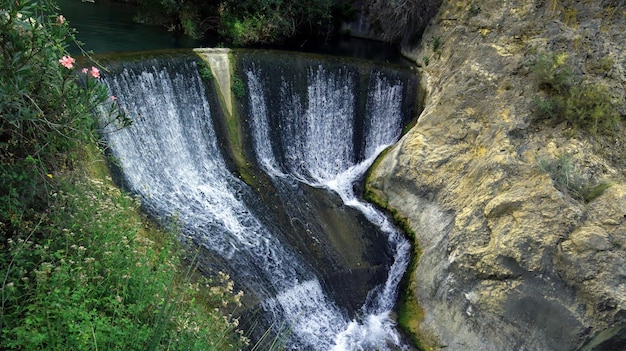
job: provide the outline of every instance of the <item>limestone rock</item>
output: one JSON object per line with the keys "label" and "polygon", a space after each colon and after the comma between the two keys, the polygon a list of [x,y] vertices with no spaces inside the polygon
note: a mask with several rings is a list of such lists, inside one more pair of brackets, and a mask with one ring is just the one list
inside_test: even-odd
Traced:
{"label": "limestone rock", "polygon": [[[426,313],[417,333],[433,340],[432,349],[459,350],[605,350],[626,348],[626,153],[623,136],[599,138],[575,131],[567,123],[550,124],[534,119],[535,100],[540,92],[529,66],[538,51],[566,52],[576,74],[609,87],[616,101],[624,101],[626,78],[626,14],[622,1],[482,1],[445,1],[417,47],[404,47],[404,53],[420,65],[426,105],[416,124],[378,163],[367,185],[408,221],[421,252],[417,269],[411,272],[415,297]],[[590,189],[601,183],[611,184],[601,196],[584,198],[575,189],[558,185],[562,174],[567,182],[573,173],[565,173],[561,165],[547,172],[541,163],[546,160],[560,161],[563,155],[571,155],[572,172]]]}

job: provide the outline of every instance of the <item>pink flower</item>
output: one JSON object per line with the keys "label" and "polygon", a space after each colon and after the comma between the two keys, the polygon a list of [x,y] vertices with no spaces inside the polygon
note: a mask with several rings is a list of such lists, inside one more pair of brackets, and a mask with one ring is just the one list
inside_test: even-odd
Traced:
{"label": "pink flower", "polygon": [[75,59],[70,56],[62,56],[62,58],[58,60],[60,64],[68,69],[72,69],[75,62]]}
{"label": "pink flower", "polygon": [[99,79],[100,77],[100,73],[99,69],[93,66],[92,67],[89,73],[90,73],[93,78]]}
{"label": "pink flower", "polygon": [[111,101],[115,101],[116,99],[117,98],[113,95],[111,95],[110,98]]}
{"label": "pink flower", "polygon": [[60,24],[64,24],[66,20],[64,16],[63,15],[59,15],[57,19],[57,22]]}
{"label": "pink flower", "polygon": [[80,71],[84,74],[87,74],[88,73],[88,69],[86,68],[84,68]]}

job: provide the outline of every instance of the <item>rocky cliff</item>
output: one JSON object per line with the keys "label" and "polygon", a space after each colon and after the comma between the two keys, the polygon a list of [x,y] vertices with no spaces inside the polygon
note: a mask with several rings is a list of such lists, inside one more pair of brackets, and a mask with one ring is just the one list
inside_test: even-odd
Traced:
{"label": "rocky cliff", "polygon": [[[415,126],[385,155],[368,179],[368,188],[409,223],[420,251],[417,267],[411,274],[410,290],[424,312],[413,329],[431,349],[460,350],[617,350],[626,349],[626,152],[623,126],[616,125],[597,131],[558,116],[543,119],[540,103],[550,94],[536,62],[550,56],[548,70],[566,67],[573,86],[591,86],[600,91],[623,122],[626,75],[626,7],[624,1],[489,0],[445,1],[416,47],[404,47],[404,53],[421,65],[421,77],[425,95],[424,109]],[[575,105],[598,98],[584,94],[574,95],[569,103]]]}

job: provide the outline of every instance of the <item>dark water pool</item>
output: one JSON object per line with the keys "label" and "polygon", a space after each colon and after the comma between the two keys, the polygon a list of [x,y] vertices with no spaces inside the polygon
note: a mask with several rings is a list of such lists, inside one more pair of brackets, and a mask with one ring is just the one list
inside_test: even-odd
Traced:
{"label": "dark water pool", "polygon": [[[138,11],[138,6],[121,3],[99,0],[95,2],[71,0],[57,0],[62,13],[70,22],[71,26],[77,29],[77,39],[84,44],[83,49],[88,52],[101,53],[127,52],[182,48],[211,47],[225,46],[232,47],[227,41],[215,34],[211,34],[200,40],[197,40],[168,31],[163,27],[140,24],[133,21]],[[294,38],[285,43],[265,48],[353,57],[393,63],[406,63],[393,45],[371,40],[347,37],[329,37],[325,38]],[[80,54],[79,48],[75,45],[71,45],[70,50],[73,54]]]}
{"label": "dark water pool", "polygon": [[[71,26],[77,29],[77,39],[84,43],[83,47],[85,51],[96,53],[126,52],[178,48],[190,48],[204,45],[201,41],[169,32],[164,28],[135,23],[133,19],[138,10],[137,6],[98,0],[94,3],[74,0],[58,0],[61,13],[69,20]],[[76,45],[72,45],[69,50],[74,53],[81,52]]]}

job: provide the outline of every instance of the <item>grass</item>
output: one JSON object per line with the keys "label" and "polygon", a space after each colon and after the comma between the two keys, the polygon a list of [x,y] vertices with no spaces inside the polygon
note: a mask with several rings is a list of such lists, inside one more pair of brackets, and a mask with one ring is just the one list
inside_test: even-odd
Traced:
{"label": "grass", "polygon": [[[98,159],[82,165],[79,169],[53,174],[55,185],[50,191],[48,209],[21,222],[19,230],[10,234],[2,248],[0,338],[3,349],[12,350],[228,350],[242,348],[248,341],[236,331],[237,320],[227,314],[238,305],[241,295],[233,292],[233,284],[225,274],[212,278],[193,278],[193,271],[184,259],[187,253],[170,234],[159,230],[140,213],[138,201],[116,188],[103,170],[104,161]],[[91,172],[83,171],[91,163]]]}
{"label": "grass", "polygon": [[550,161],[544,160],[539,160],[538,165],[540,170],[549,174],[556,188],[562,192],[568,194],[574,198],[584,202],[589,203],[603,194],[612,184],[608,182],[603,182],[593,185],[585,178],[574,162],[572,156],[568,154],[563,154]]}

